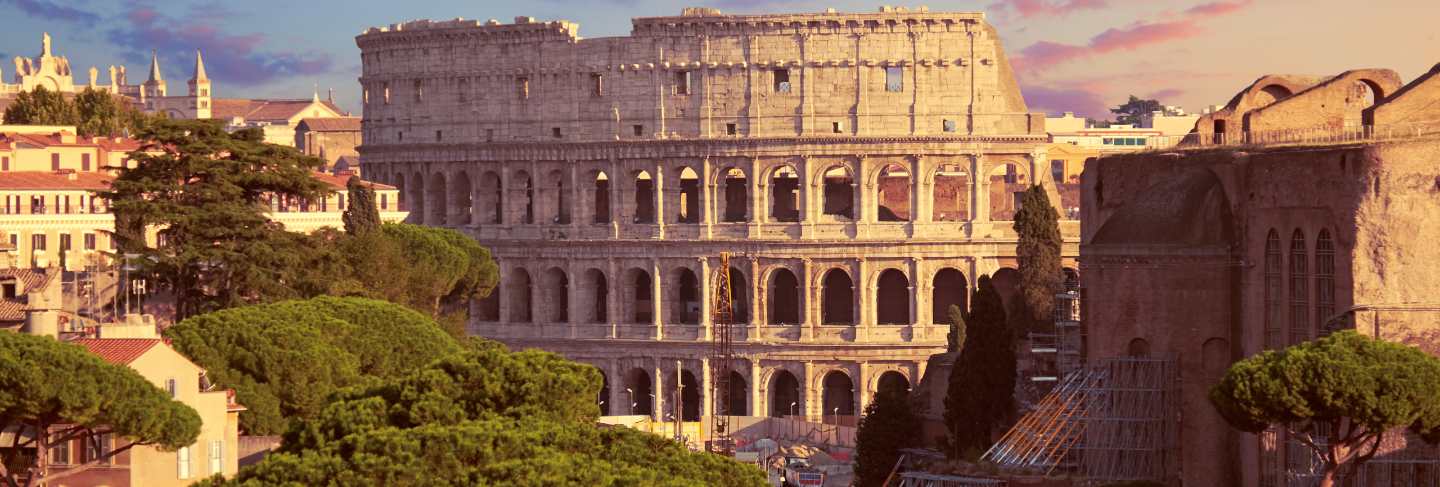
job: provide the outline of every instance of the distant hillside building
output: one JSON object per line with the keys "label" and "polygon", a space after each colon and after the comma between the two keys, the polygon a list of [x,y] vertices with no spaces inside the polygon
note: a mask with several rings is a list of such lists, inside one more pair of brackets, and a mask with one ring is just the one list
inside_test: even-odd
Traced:
{"label": "distant hillside building", "polygon": [[1186,114],[1184,110],[1168,106],[1161,110],[1142,116],[1139,124],[1112,124],[1102,128],[1083,117],[1076,117],[1072,112],[1066,112],[1060,117],[1047,117],[1045,127],[1055,143],[1063,143],[1107,153],[1125,152],[1172,147],[1179,143],[1194,127],[1200,115]]}

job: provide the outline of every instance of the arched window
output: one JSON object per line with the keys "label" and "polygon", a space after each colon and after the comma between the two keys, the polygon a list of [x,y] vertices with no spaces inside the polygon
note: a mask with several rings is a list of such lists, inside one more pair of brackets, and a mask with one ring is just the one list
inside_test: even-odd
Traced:
{"label": "arched window", "polygon": [[822,385],[822,413],[825,417],[823,423],[830,424],[837,424],[838,417],[855,416],[855,390],[853,382],[849,376],[839,371],[831,371],[824,377]]}
{"label": "arched window", "polygon": [[653,395],[650,376],[643,369],[635,368],[626,373],[626,395],[625,399],[630,401],[629,409],[631,415],[653,415]]}
{"label": "arched window", "polygon": [[676,270],[674,282],[679,284],[673,290],[675,299],[672,305],[670,322],[681,324],[699,324],[701,310],[699,281],[692,269],[682,267]]}
{"label": "arched window", "polygon": [[568,309],[569,301],[569,280],[564,271],[557,267],[552,267],[546,271],[542,277],[542,284],[544,291],[545,307],[547,311],[546,320],[552,323],[565,323],[569,321]]}
{"label": "arched window", "polygon": [[748,199],[748,183],[745,173],[740,169],[731,167],[723,170],[721,182],[723,198],[720,202],[721,206],[720,211],[723,222],[747,222],[749,200]]}
{"label": "arched window", "polygon": [[681,391],[680,392],[682,421],[691,422],[700,420],[701,412],[701,394],[699,382],[691,371],[687,370],[682,370],[680,380]]}
{"label": "arched window", "polygon": [[519,197],[521,204],[519,219],[522,224],[531,224],[535,223],[535,210],[534,206],[535,198],[533,183],[532,179],[528,173],[521,171],[515,174],[516,187],[519,191]]}
{"label": "arched window", "polygon": [[1148,357],[1150,354],[1150,344],[1145,340],[1141,338],[1134,338],[1128,343],[1126,355],[1130,357]]}
{"label": "arched window", "polygon": [[452,225],[468,225],[472,223],[472,189],[469,175],[466,172],[462,171],[456,174],[452,186],[451,196],[455,211],[455,221],[448,222]]}
{"label": "arched window", "polygon": [[689,167],[683,167],[680,173],[679,184],[679,197],[676,221],[680,223],[698,223],[700,214],[700,188],[698,176],[694,170]]}
{"label": "arched window", "polygon": [[954,268],[946,268],[937,272],[933,280],[932,293],[932,321],[937,324],[951,324],[949,310],[950,306],[957,306],[963,314],[967,309],[967,302],[969,291],[967,282],[964,274]]}
{"label": "arched window", "polygon": [[515,268],[511,273],[511,280],[505,288],[510,298],[509,307],[509,321],[517,323],[528,323],[532,321],[532,300],[531,295],[532,285],[529,273],[524,268]]}
{"label": "arched window", "polygon": [[884,394],[899,395],[908,394],[911,387],[909,381],[902,373],[891,370],[883,373],[877,382],[876,394]]}
{"label": "arched window", "polygon": [[772,276],[770,286],[769,324],[775,325],[800,323],[800,296],[799,283],[794,273],[787,269],[776,269]]}
{"label": "arched window", "polygon": [[569,187],[566,180],[566,175],[559,170],[550,172],[546,186],[546,190],[551,193],[548,198],[551,212],[549,223],[560,224],[570,224],[570,216]]}
{"label": "arched window", "polygon": [[936,221],[946,221],[955,222],[969,220],[970,192],[970,178],[968,172],[964,166],[959,164],[946,164],[939,167],[934,176],[932,219]]}
{"label": "arched window", "polygon": [[911,174],[909,170],[897,164],[889,164],[883,168],[876,181],[877,197],[878,221],[896,222],[910,220],[911,212],[910,204]]}
{"label": "arched window", "polygon": [[1264,267],[1265,349],[1275,349],[1283,346],[1281,330],[1283,318],[1282,293],[1282,254],[1280,237],[1275,229],[1271,229],[1266,238],[1264,258]]}
{"label": "arched window", "polygon": [[633,222],[639,224],[656,224],[655,209],[655,183],[648,171],[641,170],[636,176],[634,182],[634,202],[635,208]]}
{"label": "arched window", "polygon": [[771,380],[770,393],[770,417],[784,417],[803,414],[804,406],[800,392],[800,385],[795,376],[788,371],[782,370],[777,372]]}
{"label": "arched window", "polygon": [[1291,304],[1290,339],[1291,344],[1299,343],[1310,339],[1309,298],[1308,252],[1303,231],[1296,229],[1292,236],[1290,247],[1290,300]]}
{"label": "arched window", "polygon": [[770,203],[771,211],[770,216],[773,221],[782,222],[800,222],[799,199],[799,179],[796,170],[789,166],[783,166],[773,171],[770,180],[771,199]]}
{"label": "arched window", "polygon": [[449,194],[445,174],[437,172],[432,175],[429,185],[429,195],[432,199],[429,205],[430,211],[425,220],[428,225],[445,225],[447,223],[447,214],[448,208],[447,201]]}
{"label": "arched window", "polygon": [[1315,310],[1316,330],[1326,330],[1325,320],[1330,319],[1335,313],[1335,251],[1333,241],[1328,229],[1322,229],[1316,238],[1315,269],[1316,303]]}
{"label": "arched window", "polygon": [[853,282],[847,273],[841,269],[830,269],[824,276],[822,282],[822,324],[836,324],[851,325],[855,324],[854,315],[855,300],[853,290]]}
{"label": "arched window", "polygon": [[425,177],[420,173],[415,173],[409,182],[411,182],[410,193],[407,198],[411,206],[408,220],[415,223],[422,224],[425,222],[426,213],[425,196],[426,198]]}
{"label": "arched window", "polygon": [[593,206],[594,210],[592,222],[598,224],[607,224],[611,222],[610,198],[610,182],[605,172],[598,172],[594,181],[593,192]]}
{"label": "arched window", "polygon": [[743,375],[737,371],[731,370],[729,378],[729,408],[728,413],[732,416],[742,416],[747,415],[748,411],[746,406],[748,402],[749,390],[746,380]]}
{"label": "arched window", "polygon": [[582,296],[582,303],[591,303],[586,308],[585,323],[605,323],[609,321],[608,314],[608,282],[605,273],[598,269],[589,269],[585,274],[585,280],[581,288]]}
{"label": "arched window", "polygon": [[836,216],[846,219],[853,219],[854,193],[854,181],[848,168],[844,166],[835,166],[826,170],[823,176],[823,193],[822,214]]}
{"label": "arched window", "polygon": [[750,322],[749,307],[750,285],[744,274],[739,270],[732,266],[729,270],[730,290],[732,309],[732,318],[735,324],[747,324]]}
{"label": "arched window", "polygon": [[486,172],[480,178],[481,198],[480,205],[486,210],[482,214],[487,216],[485,223],[498,224],[503,223],[503,201],[505,200],[502,183],[499,175],[493,172]]}
{"label": "arched window", "polygon": [[910,304],[910,295],[908,278],[898,269],[888,269],[880,274],[877,287],[877,323],[884,325],[911,325]]}
{"label": "arched window", "polygon": [[646,271],[639,269],[632,269],[628,280],[630,299],[630,318],[632,323],[639,324],[651,323],[653,319],[652,286],[651,276]]}

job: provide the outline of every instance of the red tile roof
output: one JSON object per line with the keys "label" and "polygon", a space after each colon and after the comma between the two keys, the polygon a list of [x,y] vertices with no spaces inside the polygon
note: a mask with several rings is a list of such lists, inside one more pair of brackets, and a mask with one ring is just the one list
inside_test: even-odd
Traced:
{"label": "red tile roof", "polygon": [[[309,99],[298,100],[235,99],[215,99],[212,104],[212,118],[226,120],[238,117],[243,118],[247,121],[287,121],[298,114],[315,102]],[[338,107],[327,101],[323,101],[319,103],[337,114],[344,114]]]}
{"label": "red tile roof", "polygon": [[107,361],[115,364],[126,365],[137,359],[156,345],[161,343],[161,339],[107,339],[86,338],[74,340],[70,342],[84,347],[92,353]]}
{"label": "red tile roof", "polygon": [[26,304],[21,302],[9,300],[0,300],[0,323],[10,323],[23,322],[25,318],[25,312]]}
{"label": "red tile roof", "polygon": [[13,172],[4,172],[0,177],[0,190],[80,190],[95,191],[108,189],[115,176],[101,172],[84,172],[66,173],[31,171],[17,171]]}
{"label": "red tile roof", "polygon": [[312,132],[357,132],[361,130],[361,119],[358,117],[331,117],[327,118],[304,118],[299,124]]}
{"label": "red tile roof", "polygon": [[90,138],[69,136],[74,137],[72,142],[66,142],[58,133],[50,134],[30,134],[10,132],[0,132],[0,146],[7,146],[13,143],[18,143],[42,148],[58,146],[71,147],[96,147],[108,151],[123,151],[127,152],[140,149],[143,144],[139,141],[134,139],[118,137],[112,138],[98,137]]}
{"label": "red tile roof", "polygon": [[16,292],[22,295],[31,291],[45,283],[47,279],[46,273],[42,270],[23,268],[11,268],[9,269],[0,269],[0,280],[7,280],[10,278],[14,278],[25,286]]}
{"label": "red tile roof", "polygon": [[[333,189],[340,190],[345,190],[351,174],[339,174],[339,175],[321,172],[315,172],[314,177],[322,182],[329,184]],[[393,190],[395,187],[379,183],[364,181],[365,184],[373,189],[382,190]]]}

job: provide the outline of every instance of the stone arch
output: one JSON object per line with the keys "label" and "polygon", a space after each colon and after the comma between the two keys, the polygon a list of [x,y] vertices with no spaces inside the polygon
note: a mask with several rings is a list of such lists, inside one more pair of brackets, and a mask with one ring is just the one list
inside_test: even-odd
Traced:
{"label": "stone arch", "polygon": [[780,369],[773,373],[769,381],[770,417],[784,417],[794,415],[803,415],[805,405],[800,383],[794,374],[787,370]]}
{"label": "stone arch", "polygon": [[671,307],[668,323],[685,324],[700,324],[702,292],[697,274],[689,267],[678,267],[672,274],[675,285],[666,287],[673,293],[670,297]]}
{"label": "stone arch", "polygon": [[448,196],[446,175],[442,172],[436,172],[431,175],[429,185],[429,190],[427,194],[432,200],[427,204],[429,211],[425,217],[425,223],[431,225],[444,225],[448,223],[447,218],[448,205],[447,202]]}
{"label": "stone arch", "polygon": [[839,370],[831,370],[824,375],[822,381],[822,406],[821,413],[824,419],[822,422],[832,424],[836,423],[835,416],[854,416],[856,412],[856,388],[854,382],[846,372]]}
{"label": "stone arch", "polygon": [[903,372],[895,370],[890,370],[884,372],[879,375],[874,389],[876,394],[908,394],[911,388],[910,382]]}
{"label": "stone arch", "polygon": [[750,324],[750,303],[753,295],[753,291],[745,274],[738,268],[731,266],[728,272],[732,307],[732,316],[735,323],[740,324]]}
{"label": "stone arch", "polygon": [[1344,121],[1345,126],[1353,128],[1364,124],[1364,111],[1376,105],[1383,100],[1386,94],[1380,84],[1373,80],[1365,78],[1358,78],[1349,85],[1346,94]]}
{"label": "stone arch", "polygon": [[969,285],[963,272],[951,267],[946,267],[938,271],[933,278],[931,291],[932,315],[932,321],[937,324],[952,324],[948,314],[950,306],[958,306],[962,313],[968,312]]}
{"label": "stone arch", "polygon": [[569,279],[564,270],[559,267],[551,267],[542,273],[541,280],[542,297],[546,316],[544,320],[551,323],[569,323]]}
{"label": "stone arch", "polygon": [[876,323],[883,325],[908,325],[913,323],[910,308],[911,301],[909,280],[905,273],[899,269],[891,268],[881,272],[876,282]]}
{"label": "stone arch", "polygon": [[822,172],[819,186],[822,188],[822,214],[848,220],[854,220],[855,189],[856,185],[853,174],[848,165],[833,165]]}
{"label": "stone arch", "polygon": [[689,370],[682,370],[680,374],[680,391],[681,417],[682,421],[690,422],[699,421],[701,418],[701,395],[700,384],[695,375]]}
{"label": "stone arch", "polygon": [[492,289],[488,295],[476,301],[476,320],[482,322],[498,322],[499,318],[500,302],[503,286],[497,286]]}
{"label": "stone arch", "polygon": [[504,222],[503,209],[503,203],[505,199],[503,192],[503,184],[499,175],[491,170],[481,174],[479,189],[480,193],[479,206],[485,209],[482,218],[485,223],[494,224],[500,224]]}
{"label": "stone arch", "polygon": [[523,224],[531,224],[535,223],[535,193],[533,180],[528,172],[522,170],[516,172],[513,177],[517,194],[516,200],[520,203],[518,210],[519,214],[517,220]]}
{"label": "stone arch", "polygon": [[1126,348],[1126,355],[1130,357],[1136,357],[1140,358],[1149,357],[1151,352],[1151,348],[1149,342],[1142,338],[1137,337],[1129,341]]}
{"label": "stone arch", "polygon": [[650,273],[640,268],[632,268],[626,271],[623,283],[623,290],[625,297],[625,312],[622,319],[633,324],[649,324],[653,322],[653,286]]}
{"label": "stone arch", "polygon": [[542,193],[546,193],[545,198],[549,213],[549,223],[558,224],[569,224],[571,216],[570,188],[567,175],[558,169],[549,173],[546,179],[545,185],[542,189]]}
{"label": "stone arch", "polygon": [[767,179],[770,191],[769,214],[771,221],[780,222],[797,222],[801,221],[800,201],[801,193],[799,173],[793,166],[786,164],[777,167],[771,170]]}
{"label": "stone arch", "polygon": [[609,321],[609,285],[608,280],[604,272],[596,268],[586,270],[579,289],[581,302],[583,306],[581,319],[587,323],[605,323]]}
{"label": "stone arch", "polygon": [[631,415],[653,415],[653,398],[654,392],[650,375],[643,369],[637,367],[625,372],[625,382],[627,398],[630,402],[629,409]]}
{"label": "stone arch", "polygon": [[951,164],[938,165],[932,176],[932,220],[954,222],[966,221],[970,219],[970,204],[971,180],[969,172],[964,164]]}
{"label": "stone arch", "polygon": [[472,185],[469,175],[463,170],[454,175],[451,187],[451,204],[454,209],[454,214],[448,223],[452,225],[468,225],[472,223]]}
{"label": "stone arch", "polygon": [[832,324],[855,325],[855,302],[853,280],[845,269],[836,267],[825,272],[822,279],[821,290],[822,300],[821,304],[822,324]]}
{"label": "stone arch", "polygon": [[506,287],[506,293],[509,297],[509,321],[516,323],[527,323],[532,322],[532,284],[529,272],[520,266],[511,270],[510,281]]}
{"label": "stone arch", "polygon": [[607,224],[612,222],[611,205],[611,183],[607,174],[602,170],[596,172],[593,180],[593,185],[590,191],[592,198],[592,223],[599,224]]}
{"label": "stone arch", "polygon": [[768,308],[767,312],[768,324],[776,325],[801,323],[802,316],[801,309],[802,304],[800,283],[794,272],[787,268],[781,267],[771,271],[768,282]]}
{"label": "stone arch", "polygon": [[728,383],[729,389],[729,407],[728,411],[730,416],[745,416],[749,412],[747,406],[749,395],[749,385],[743,374],[735,370],[731,370]]}
{"label": "stone arch", "polygon": [[699,223],[701,208],[701,195],[700,180],[695,170],[688,166],[682,166],[679,171],[678,200],[676,207],[676,213],[675,222],[680,223]]}
{"label": "stone arch", "polygon": [[718,196],[717,209],[722,222],[732,223],[745,222],[749,220],[749,186],[747,174],[742,168],[728,167],[718,172],[716,182]]}
{"label": "stone arch", "polygon": [[1293,92],[1285,86],[1278,84],[1269,84],[1256,91],[1253,100],[1254,106],[1257,108],[1267,106],[1281,100],[1288,98],[1293,95]]}
{"label": "stone arch", "polygon": [[410,193],[408,199],[411,205],[409,217],[410,221],[417,224],[424,224],[426,215],[426,199],[425,177],[419,172],[413,174],[410,180]]}
{"label": "stone arch", "polygon": [[634,174],[633,181],[634,210],[632,214],[632,222],[638,224],[656,224],[655,204],[656,190],[655,181],[648,170],[640,170]]}
{"label": "stone arch", "polygon": [[1003,267],[995,271],[991,277],[991,283],[1001,298],[1004,306],[1007,311],[1011,309],[1011,304],[1017,295],[1020,278],[1018,270],[1010,267]]}
{"label": "stone arch", "polygon": [[876,193],[877,217],[878,221],[888,222],[911,221],[911,210],[912,174],[910,170],[899,164],[891,163],[881,168],[876,177]]}
{"label": "stone arch", "polygon": [[1029,183],[1027,175],[1020,164],[1012,161],[1003,161],[993,166],[989,171],[989,219],[995,221],[1012,221],[1019,207],[1020,197],[1027,188]]}

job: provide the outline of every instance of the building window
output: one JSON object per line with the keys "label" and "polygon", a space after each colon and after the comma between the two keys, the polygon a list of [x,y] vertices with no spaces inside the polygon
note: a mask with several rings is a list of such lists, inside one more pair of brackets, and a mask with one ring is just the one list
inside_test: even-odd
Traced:
{"label": "building window", "polygon": [[603,75],[599,73],[592,73],[590,77],[591,81],[591,90],[592,96],[599,97],[604,95],[604,90]]}
{"label": "building window", "polygon": [[177,466],[177,477],[180,479],[189,479],[191,476],[191,448],[187,446],[186,447],[182,447],[176,452]]}
{"label": "building window", "polygon": [[774,91],[778,93],[788,93],[791,91],[790,72],[788,68],[778,68],[773,70],[774,86]]}
{"label": "building window", "polygon": [[732,136],[737,135],[737,124],[733,123],[726,123],[726,134]]}
{"label": "building window", "polygon": [[1057,184],[1061,184],[1065,183],[1065,160],[1052,160],[1051,163],[1052,180]]}
{"label": "building window", "polygon": [[85,233],[83,236],[84,250],[96,250],[96,234],[92,233]]}
{"label": "building window", "polygon": [[562,131],[560,127],[552,127],[551,133],[553,138],[562,138]]}
{"label": "building window", "polygon": [[903,92],[903,68],[898,66],[885,67],[885,90],[888,92]]}
{"label": "building window", "polygon": [[10,171],[10,157],[0,157],[0,171]]}
{"label": "building window", "polygon": [[388,195],[382,194],[380,197],[380,210],[384,210],[388,209]]}
{"label": "building window", "polygon": [[468,87],[469,83],[467,78],[462,78],[458,80],[457,96],[459,103],[466,103],[468,100]]}
{"label": "building window", "polygon": [[82,167],[82,171],[87,172],[91,170],[91,155],[87,153],[81,155]]}
{"label": "building window", "polygon": [[173,378],[168,378],[165,383],[165,388],[167,392],[172,399],[177,397],[177,381]]}
{"label": "building window", "polygon": [[423,102],[424,94],[423,81],[418,79],[413,81],[414,97],[414,102]]}
{"label": "building window", "polygon": [[1290,290],[1291,312],[1290,344],[1296,344],[1310,339],[1309,298],[1309,291],[1308,260],[1306,242],[1303,232],[1297,229],[1293,234],[1290,249]]}
{"label": "building window", "polygon": [[362,91],[362,103],[368,105],[370,102],[370,90],[367,88]]}
{"label": "building window", "polygon": [[530,92],[530,79],[527,77],[521,77],[517,79],[517,86],[519,98],[523,100],[529,98]]}
{"label": "building window", "polygon": [[403,141],[404,133],[403,131],[397,131],[397,138],[399,141]]}
{"label": "building window", "polygon": [[1322,229],[1317,237],[1315,263],[1316,305],[1316,321],[1318,330],[1326,330],[1327,321],[1335,312],[1335,284],[1334,267],[1335,251],[1333,242],[1328,229]]}
{"label": "building window", "polygon": [[441,130],[436,130],[435,133],[435,139],[438,143],[439,142],[443,140],[443,131]]}
{"label": "building window", "polygon": [[51,159],[52,171],[59,171],[61,167],[60,162],[60,154],[56,153],[51,153]]}
{"label": "building window", "polygon": [[59,250],[63,252],[67,252],[73,248],[72,243],[72,235],[68,233],[60,233],[60,246]]}
{"label": "building window", "polygon": [[955,132],[957,127],[957,123],[953,120],[945,119],[942,122],[942,130],[945,132]]}
{"label": "building window", "polygon": [[485,134],[486,132],[486,142],[492,142],[494,141],[494,137],[495,131],[494,129],[486,129]]}
{"label": "building window", "polygon": [[112,448],[110,434],[106,433],[87,437],[84,441],[85,446],[84,449],[85,456],[83,460],[87,462],[99,460],[101,464],[110,464],[110,459],[105,457],[109,455]]}
{"label": "building window", "polygon": [[337,211],[344,211],[345,207],[346,195],[343,193],[337,195]]}
{"label": "building window", "polygon": [[46,250],[47,246],[47,242],[46,235],[42,233],[38,234],[32,234],[32,241],[31,243],[32,251],[42,251]]}
{"label": "building window", "polygon": [[843,122],[838,121],[834,121],[832,124],[832,133],[838,134],[843,133],[844,129],[843,126]]}
{"label": "building window", "polygon": [[635,124],[637,125],[632,125],[632,128],[634,136],[639,137],[643,135],[644,129],[644,125]]}
{"label": "building window", "polygon": [[383,86],[383,103],[388,106],[391,102],[391,90],[389,82],[384,82],[382,86]]}
{"label": "building window", "polygon": [[50,463],[54,465],[67,465],[71,463],[70,446],[70,441],[62,441],[52,445],[50,452]]}
{"label": "building window", "polygon": [[224,445],[223,441],[216,440],[212,440],[210,444],[209,453],[210,472],[213,474],[224,474]]}
{"label": "building window", "polygon": [[691,71],[679,71],[675,73],[675,94],[680,95],[687,95],[691,94]]}

